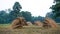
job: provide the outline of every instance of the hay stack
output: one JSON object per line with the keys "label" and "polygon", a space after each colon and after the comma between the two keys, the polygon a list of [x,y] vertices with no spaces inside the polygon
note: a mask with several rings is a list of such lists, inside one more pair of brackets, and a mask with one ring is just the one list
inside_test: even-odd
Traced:
{"label": "hay stack", "polygon": [[29,25],[25,22],[27,21],[23,18],[25,17],[20,17],[16,18],[14,21],[13,19],[12,26],[11,26],[13,29],[17,28],[21,28],[26,25]]}
{"label": "hay stack", "polygon": [[43,27],[41,26],[43,26],[42,22],[38,21],[36,21],[33,23],[37,26]]}
{"label": "hay stack", "polygon": [[33,24],[31,22],[27,22],[28,26],[32,26]]}
{"label": "hay stack", "polygon": [[46,17],[45,19],[45,23],[46,23],[52,27],[53,28],[57,28],[57,24],[56,23],[53,19]]}
{"label": "hay stack", "polygon": [[26,21],[24,17],[19,17],[20,21],[21,22],[23,26],[27,26],[28,24],[27,25]]}

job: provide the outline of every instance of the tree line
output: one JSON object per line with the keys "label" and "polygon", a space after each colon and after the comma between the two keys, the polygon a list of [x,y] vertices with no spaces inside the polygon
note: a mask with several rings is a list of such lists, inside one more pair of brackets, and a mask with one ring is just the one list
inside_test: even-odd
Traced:
{"label": "tree line", "polygon": [[[22,7],[19,2],[15,2],[12,8],[12,10],[10,9],[8,9],[8,14],[5,10],[1,10],[0,13],[0,24],[10,23],[15,19],[18,17],[23,16],[26,20],[27,21],[31,21],[32,23],[37,20],[44,21],[44,18],[46,17],[38,16],[39,17],[32,16],[31,12],[27,11],[21,11]],[[53,19],[57,22],[60,22],[60,0],[54,0],[55,5],[53,5],[49,8],[53,10],[52,11],[47,13],[46,16],[47,17],[49,17]]]}
{"label": "tree line", "polygon": [[36,20],[41,20],[42,21],[44,17],[39,16],[37,17],[32,16],[31,12],[27,11],[21,11],[22,7],[19,3],[20,2],[15,2],[12,8],[12,10],[10,9],[8,9],[8,14],[5,10],[1,10],[0,13],[0,24],[10,23],[15,19],[18,17],[19,17],[23,16],[27,22],[28,21],[34,22]]}

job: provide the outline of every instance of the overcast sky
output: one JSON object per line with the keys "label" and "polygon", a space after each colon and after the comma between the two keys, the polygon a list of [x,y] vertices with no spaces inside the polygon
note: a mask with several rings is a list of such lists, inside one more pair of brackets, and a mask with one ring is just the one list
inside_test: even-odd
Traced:
{"label": "overcast sky", "polygon": [[22,8],[22,11],[28,11],[32,13],[32,16],[45,16],[47,12],[50,12],[52,10],[48,8],[51,8],[49,7],[53,5],[53,0],[4,0],[0,0],[0,10],[4,10],[7,9],[12,8],[12,7],[16,1],[17,1],[21,4]]}

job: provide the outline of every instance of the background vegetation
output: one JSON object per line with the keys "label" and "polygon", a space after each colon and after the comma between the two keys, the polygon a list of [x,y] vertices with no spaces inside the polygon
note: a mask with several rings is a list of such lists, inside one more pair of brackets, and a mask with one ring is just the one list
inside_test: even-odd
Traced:
{"label": "background vegetation", "polygon": [[[12,5],[12,9],[8,9],[8,13],[7,14],[6,10],[0,10],[0,24],[5,24],[10,23],[16,18],[22,16],[27,20],[25,21],[31,21],[32,23],[36,20],[44,21],[44,19],[45,17],[40,16],[34,17],[36,16],[32,16],[31,12],[27,11],[21,11],[22,7],[19,2],[15,2],[13,6]],[[56,21],[58,24],[60,21],[60,0],[54,0],[54,3],[56,4],[52,5],[53,6],[49,8],[53,10],[52,11],[47,13],[46,16],[47,17],[49,17]]]}

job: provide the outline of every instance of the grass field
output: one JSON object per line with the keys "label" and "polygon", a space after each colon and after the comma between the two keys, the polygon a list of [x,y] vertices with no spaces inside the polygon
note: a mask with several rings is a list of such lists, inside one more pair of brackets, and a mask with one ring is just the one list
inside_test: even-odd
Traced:
{"label": "grass field", "polygon": [[51,28],[49,29],[45,29],[41,27],[32,25],[33,26],[25,26],[21,29],[11,29],[9,28],[11,24],[0,24],[0,34],[60,34],[60,24],[59,27],[55,29]]}

